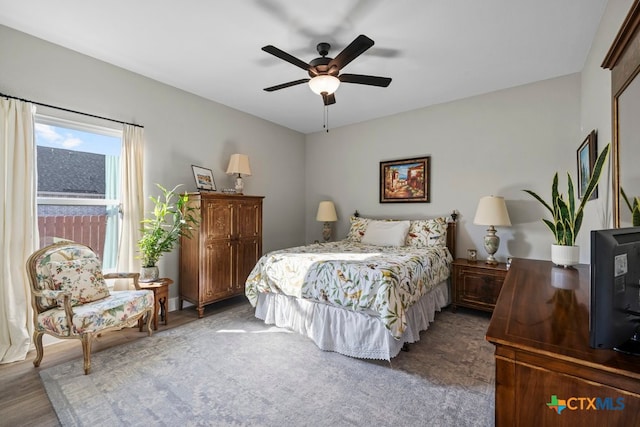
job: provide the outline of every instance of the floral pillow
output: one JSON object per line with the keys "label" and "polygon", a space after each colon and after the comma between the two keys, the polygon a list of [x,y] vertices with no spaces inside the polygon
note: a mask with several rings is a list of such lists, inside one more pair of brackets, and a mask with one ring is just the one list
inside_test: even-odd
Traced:
{"label": "floral pillow", "polygon": [[370,221],[373,221],[370,219],[361,217],[351,216],[350,221],[350,230],[348,234],[346,239],[353,242],[361,242]]}
{"label": "floral pillow", "polygon": [[102,299],[109,296],[109,291],[103,276],[100,263],[97,258],[84,258],[67,261],[48,263],[52,282],[55,290],[59,290],[66,291],[71,293],[71,305],[83,304]]}
{"label": "floral pillow", "polygon": [[406,245],[419,248],[426,247],[440,246],[445,247],[446,245],[446,240],[447,220],[443,217],[425,220],[412,220],[410,226],[407,236]]}

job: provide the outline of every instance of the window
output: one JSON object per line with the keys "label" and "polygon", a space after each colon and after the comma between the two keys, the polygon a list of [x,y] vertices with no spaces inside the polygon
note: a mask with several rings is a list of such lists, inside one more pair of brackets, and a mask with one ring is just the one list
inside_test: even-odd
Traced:
{"label": "window", "polygon": [[89,246],[102,258],[103,270],[115,270],[120,229],[119,195],[120,160],[122,129],[115,129],[40,115],[36,115],[35,134],[37,153],[37,186],[38,224],[41,247],[63,239],[72,240]]}

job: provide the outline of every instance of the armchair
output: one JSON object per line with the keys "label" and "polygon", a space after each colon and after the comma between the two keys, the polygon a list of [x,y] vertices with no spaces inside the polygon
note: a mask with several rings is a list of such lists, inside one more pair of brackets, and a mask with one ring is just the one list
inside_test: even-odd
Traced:
{"label": "armchair", "polygon": [[[122,273],[102,274],[100,261],[95,253],[87,246],[76,242],[64,241],[47,246],[36,251],[28,259],[26,265],[31,291],[31,301],[34,311],[34,332],[33,337],[37,352],[36,358],[33,362],[35,368],[39,366],[44,354],[42,338],[45,333],[61,339],[79,339],[82,343],[84,362],[84,373],[89,374],[91,366],[91,345],[94,337],[104,332],[121,329],[138,323],[139,329],[142,333],[143,317],[147,317],[148,337],[152,334],[151,316],[154,308],[154,296],[152,291],[139,289],[138,281],[139,273]],[[133,279],[136,290],[124,291],[109,291],[104,279],[127,278]]]}

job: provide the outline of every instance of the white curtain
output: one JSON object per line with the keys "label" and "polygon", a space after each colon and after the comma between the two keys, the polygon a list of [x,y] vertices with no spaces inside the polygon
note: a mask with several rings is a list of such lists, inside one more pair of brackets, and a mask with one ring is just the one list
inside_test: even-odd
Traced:
{"label": "white curtain", "polygon": [[0,100],[0,187],[4,193],[1,197],[0,222],[0,363],[8,363],[20,360],[24,360],[29,349],[33,327],[31,299],[25,265],[27,258],[38,248],[38,235],[36,193],[36,163],[34,133],[34,119],[35,109],[32,104],[13,99],[4,99]]}
{"label": "white curtain", "polygon": [[[103,257],[102,261],[103,269],[108,270],[114,270],[117,262],[117,254],[119,241],[118,237],[120,228],[120,206],[111,205],[106,208],[107,219]],[[120,177],[118,172],[120,167],[120,156],[105,155],[105,199],[118,199],[120,192],[120,184],[119,186]]]}
{"label": "white curtain", "polygon": [[121,237],[118,254],[117,272],[139,272],[141,264],[137,256],[137,243],[140,237],[140,228],[143,217],[144,202],[143,189],[143,127],[124,124],[121,166],[121,177],[120,184],[123,215]]}

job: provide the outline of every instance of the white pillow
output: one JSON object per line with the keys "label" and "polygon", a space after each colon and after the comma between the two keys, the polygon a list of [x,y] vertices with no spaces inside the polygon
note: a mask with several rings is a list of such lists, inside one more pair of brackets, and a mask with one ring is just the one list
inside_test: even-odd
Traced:
{"label": "white pillow", "polygon": [[404,246],[406,237],[410,226],[410,221],[371,221],[367,226],[366,230],[362,239],[362,243],[381,246]]}

